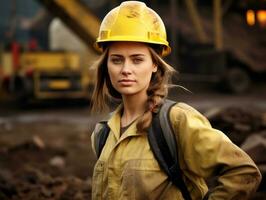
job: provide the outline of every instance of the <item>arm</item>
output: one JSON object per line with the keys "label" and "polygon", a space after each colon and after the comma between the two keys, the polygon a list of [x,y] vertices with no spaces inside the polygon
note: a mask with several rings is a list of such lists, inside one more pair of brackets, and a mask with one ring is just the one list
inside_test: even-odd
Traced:
{"label": "arm", "polygon": [[223,199],[247,199],[257,188],[261,179],[261,175],[255,164],[245,152],[235,145],[220,131],[212,128],[208,120],[198,112],[192,108],[184,104],[179,104],[178,106],[174,107],[171,116],[174,126],[174,128],[178,130],[178,136],[180,148],[180,152],[186,168],[197,176],[207,179],[209,177],[216,175],[218,176],[218,184],[210,194],[209,199],[216,199],[214,200]]}

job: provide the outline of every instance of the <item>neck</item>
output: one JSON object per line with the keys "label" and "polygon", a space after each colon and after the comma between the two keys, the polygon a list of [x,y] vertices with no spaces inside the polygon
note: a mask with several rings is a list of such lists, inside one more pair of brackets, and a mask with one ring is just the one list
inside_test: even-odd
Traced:
{"label": "neck", "polygon": [[144,113],[147,99],[147,98],[146,94],[144,97],[144,95],[140,97],[139,95],[133,96],[135,95],[130,95],[132,96],[123,96],[123,103],[124,109],[122,115],[121,122],[121,126],[125,126],[129,124],[138,117]]}

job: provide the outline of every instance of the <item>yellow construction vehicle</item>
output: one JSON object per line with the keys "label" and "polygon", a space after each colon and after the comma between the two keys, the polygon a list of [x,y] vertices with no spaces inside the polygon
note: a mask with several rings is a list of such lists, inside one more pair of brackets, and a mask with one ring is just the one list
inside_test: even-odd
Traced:
{"label": "yellow construction vehicle", "polygon": [[2,56],[3,76],[4,76],[3,85],[7,89],[19,100],[26,100],[29,98],[35,98],[39,99],[64,97],[71,98],[81,98],[88,97],[88,87],[90,83],[89,74],[85,74],[82,70],[80,64],[80,58],[79,54],[72,52],[24,52],[19,57],[19,67],[16,71],[13,66],[12,57],[11,53],[4,53]]}
{"label": "yellow construction vehicle", "polygon": [[[97,54],[93,49],[93,43],[97,36],[100,23],[97,17],[94,16],[91,11],[78,0],[70,0],[66,1],[62,0],[44,0],[39,1],[51,12],[57,17],[59,17],[82,41],[86,46],[82,51],[67,50],[45,51],[23,51],[16,42],[13,42],[12,46],[9,51],[1,51],[0,68],[2,68],[2,87],[18,100],[21,104],[33,99],[69,98],[90,98],[90,89],[93,83],[93,75],[90,73],[89,66],[95,58]],[[63,42],[68,43],[68,40]]]}

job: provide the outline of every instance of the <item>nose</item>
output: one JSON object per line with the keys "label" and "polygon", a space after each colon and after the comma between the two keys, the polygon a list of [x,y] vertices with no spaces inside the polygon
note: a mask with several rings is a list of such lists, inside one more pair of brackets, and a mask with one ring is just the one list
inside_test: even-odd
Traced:
{"label": "nose", "polygon": [[121,70],[121,74],[126,75],[130,75],[132,73],[130,63],[131,62],[125,61]]}

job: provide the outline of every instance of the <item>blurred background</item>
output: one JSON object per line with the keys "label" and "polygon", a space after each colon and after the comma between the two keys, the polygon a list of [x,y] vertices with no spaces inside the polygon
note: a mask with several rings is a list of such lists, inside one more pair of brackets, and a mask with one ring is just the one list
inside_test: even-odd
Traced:
{"label": "blurred background", "polygon": [[[122,2],[117,0],[0,0],[0,199],[90,199],[92,171],[95,159],[90,146],[90,135],[95,123],[102,117],[90,114],[90,100],[95,77],[91,66],[98,56],[93,47],[101,21],[107,12]],[[166,59],[179,73],[173,80],[173,83],[180,86],[170,89],[169,97],[177,101],[183,101],[193,106],[205,115],[214,127],[220,129],[255,160],[264,176],[266,172],[266,85],[266,0],[260,0],[150,0],[144,2],[158,13],[165,23],[172,52]],[[266,185],[264,178],[253,199],[265,199]]]}

